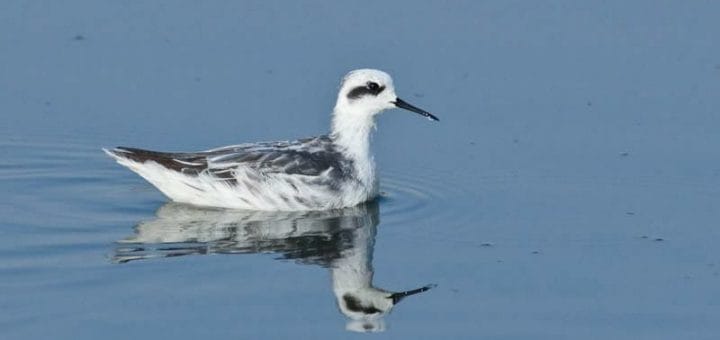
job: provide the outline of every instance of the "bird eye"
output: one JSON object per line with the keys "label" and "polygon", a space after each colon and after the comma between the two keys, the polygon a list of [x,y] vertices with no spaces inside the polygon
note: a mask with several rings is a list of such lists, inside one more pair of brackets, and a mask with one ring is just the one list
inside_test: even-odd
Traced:
{"label": "bird eye", "polygon": [[373,82],[367,82],[366,86],[369,90],[376,91],[379,87],[379,85],[377,83]]}

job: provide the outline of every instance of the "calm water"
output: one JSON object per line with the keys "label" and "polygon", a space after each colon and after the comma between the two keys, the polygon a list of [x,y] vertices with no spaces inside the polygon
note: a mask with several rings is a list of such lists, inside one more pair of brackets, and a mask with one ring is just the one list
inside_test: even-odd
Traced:
{"label": "calm water", "polygon": [[[720,333],[720,113],[720,46],[717,42],[719,4],[712,2],[603,1],[497,2],[360,2],[351,4],[211,1],[104,2],[100,1],[3,1],[0,5],[0,191],[0,339],[57,338],[76,339],[177,338],[341,338],[365,336],[351,331],[378,331],[385,338],[590,339],[716,339]],[[104,156],[100,147],[125,145],[164,150],[195,150],[248,141],[297,138],[325,133],[340,77],[350,69],[371,66],[393,74],[399,96],[440,116],[438,124],[398,110],[381,115],[374,141],[383,194],[379,201],[344,210],[310,213],[259,213],[203,209],[170,203],[149,184]],[[437,287],[402,300],[382,319],[356,323],[343,298],[342,282],[353,282],[373,291],[399,292],[437,283]]]}

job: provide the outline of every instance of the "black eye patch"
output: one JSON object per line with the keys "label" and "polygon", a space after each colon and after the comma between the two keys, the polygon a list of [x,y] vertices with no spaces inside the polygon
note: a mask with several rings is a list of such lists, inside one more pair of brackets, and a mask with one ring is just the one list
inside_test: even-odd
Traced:
{"label": "black eye patch", "polygon": [[376,83],[372,82],[368,82],[365,86],[359,86],[352,89],[347,95],[347,99],[358,99],[366,95],[371,95],[376,96],[384,90],[386,86],[380,86]]}
{"label": "black eye patch", "polygon": [[359,312],[368,315],[370,314],[381,313],[382,311],[372,305],[368,306],[364,306],[358,299],[348,294],[343,295],[343,299],[348,309],[355,312]]}

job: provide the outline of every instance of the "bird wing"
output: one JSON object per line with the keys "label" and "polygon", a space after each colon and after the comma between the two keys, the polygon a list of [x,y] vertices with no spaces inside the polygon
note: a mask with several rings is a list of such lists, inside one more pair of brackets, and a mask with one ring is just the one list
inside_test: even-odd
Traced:
{"label": "bird wing", "polygon": [[349,162],[334,146],[327,135],[313,138],[294,141],[270,142],[234,145],[200,152],[182,153],[175,153],[159,152],[127,147],[119,147],[112,151],[115,155],[138,162],[154,161],[168,169],[191,175],[208,174],[219,179],[234,180],[234,171],[240,167],[249,170],[253,170],[262,175],[282,173],[287,174],[296,174],[308,176],[319,176],[332,171],[332,175],[341,175],[347,171]]}

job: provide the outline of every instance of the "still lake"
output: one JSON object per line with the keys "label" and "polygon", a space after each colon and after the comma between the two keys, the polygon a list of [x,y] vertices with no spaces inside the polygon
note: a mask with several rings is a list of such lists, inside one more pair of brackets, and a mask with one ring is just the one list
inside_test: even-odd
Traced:
{"label": "still lake", "polygon": [[[370,330],[385,338],[591,339],[716,339],[720,333],[720,98],[719,4],[713,2],[599,1],[499,2],[363,2],[359,3],[192,1],[120,2],[88,1],[5,1],[0,4],[0,224],[0,339],[244,338],[350,338]],[[351,68],[376,67],[393,75],[398,96],[439,116],[437,124],[397,109],[380,115],[373,145],[383,193],[377,201],[347,209],[308,213],[265,213],[198,208],[171,203],[148,183],[108,158],[100,148],[122,145],[169,151],[191,151],[244,142],[301,138],[326,133],[340,78]],[[435,288],[403,299],[384,317],[358,323],[347,310],[338,281],[362,282],[370,289],[398,292],[435,284]]]}

